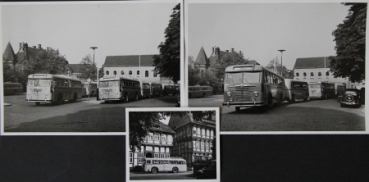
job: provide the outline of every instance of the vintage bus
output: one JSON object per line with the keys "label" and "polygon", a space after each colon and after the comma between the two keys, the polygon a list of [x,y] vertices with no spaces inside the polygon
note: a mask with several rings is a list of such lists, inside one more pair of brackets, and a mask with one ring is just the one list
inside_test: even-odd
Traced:
{"label": "vintage bus", "polygon": [[163,84],[163,90],[162,92],[164,96],[170,95],[175,96],[173,95],[177,95],[177,89],[175,89],[179,86],[178,85],[168,84]]}
{"label": "vintage bus", "polygon": [[162,93],[162,84],[160,83],[155,82],[151,82],[150,85],[150,96],[153,97],[160,96]]}
{"label": "vintage bus", "polygon": [[96,96],[97,94],[97,82],[82,82],[83,86],[82,91],[82,97],[89,96]]}
{"label": "vintage bus", "polygon": [[4,86],[3,89],[4,95],[15,95],[23,93],[23,87],[21,83],[15,83],[7,82],[2,85]]}
{"label": "vintage bus", "polygon": [[336,83],[335,86],[335,93],[336,97],[342,97],[342,96],[344,93],[346,89],[346,86],[343,84]]}
{"label": "vintage bus", "polygon": [[186,160],[182,158],[147,158],[143,160],[143,169],[147,172],[157,173],[160,172],[171,172],[176,173],[181,172],[185,172],[187,171],[187,167]]}
{"label": "vintage bus", "polygon": [[189,86],[188,89],[188,97],[191,98],[202,97],[204,98],[208,96],[211,96],[213,92],[213,88],[209,86],[201,86],[195,85],[197,86]]}
{"label": "vintage bus", "polygon": [[66,99],[72,102],[82,98],[82,83],[79,79],[64,75],[42,74],[32,74],[28,76],[26,99],[27,102],[35,102],[36,105],[40,105],[41,102],[50,102],[53,104],[63,104]]}
{"label": "vintage bus", "polygon": [[114,101],[123,101],[127,102],[131,100],[139,100],[141,92],[140,83],[138,80],[122,77],[105,77],[99,79],[99,84],[98,88],[99,94],[99,100],[104,100],[105,102]]}
{"label": "vintage bus", "polygon": [[140,81],[141,93],[141,98],[149,98],[150,96],[150,83],[148,82]]}
{"label": "vintage bus", "polygon": [[305,101],[307,101],[309,99],[309,95],[308,82],[303,81],[299,81],[291,79],[285,79],[285,92],[284,97],[285,95],[285,100],[287,100],[290,102],[295,102],[297,98],[298,99],[302,99]]}
{"label": "vintage bus", "polygon": [[284,78],[280,75],[269,70],[263,67],[257,63],[253,64],[238,65],[228,66],[225,70],[224,89],[224,93],[223,97],[224,99],[223,105],[229,106],[234,104],[236,111],[240,111],[240,107],[247,107],[266,106],[271,107],[275,104],[283,103],[284,97]]}
{"label": "vintage bus", "polygon": [[309,85],[309,94],[310,98],[316,98],[323,99],[334,98],[335,96],[335,85],[334,83],[324,82],[310,82]]}

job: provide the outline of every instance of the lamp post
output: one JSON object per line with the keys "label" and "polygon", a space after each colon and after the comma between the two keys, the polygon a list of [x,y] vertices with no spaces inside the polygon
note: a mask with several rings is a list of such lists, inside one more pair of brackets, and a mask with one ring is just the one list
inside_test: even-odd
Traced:
{"label": "lamp post", "polygon": [[96,66],[97,76],[97,82],[98,84],[99,74],[97,64],[95,64],[95,49],[99,48],[95,46],[91,46],[93,47],[89,47],[93,50],[93,64],[97,65]]}
{"label": "lamp post", "polygon": [[281,74],[283,78],[283,58],[282,60],[283,56],[283,52],[287,50],[285,50],[281,49],[277,51],[281,52]]}

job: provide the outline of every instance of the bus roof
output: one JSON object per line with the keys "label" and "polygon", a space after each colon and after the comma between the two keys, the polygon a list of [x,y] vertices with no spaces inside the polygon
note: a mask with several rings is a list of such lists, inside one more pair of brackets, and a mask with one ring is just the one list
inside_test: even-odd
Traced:
{"label": "bus roof", "polygon": [[100,78],[99,81],[108,81],[121,80],[119,79],[134,81],[140,81],[138,80],[133,78],[121,77],[102,77],[104,78]]}
{"label": "bus roof", "polygon": [[270,70],[265,68],[259,64],[245,64],[243,65],[234,65],[226,67],[225,72],[236,72],[234,73],[241,72],[258,72],[263,71],[263,70],[271,73],[278,76],[284,78],[281,75]]}
{"label": "bus roof", "polygon": [[81,80],[72,77],[67,75],[60,75],[46,74],[42,74],[38,73],[40,74],[32,74],[27,77],[30,78],[51,78],[49,79],[53,78],[68,79],[68,80],[81,81]]}

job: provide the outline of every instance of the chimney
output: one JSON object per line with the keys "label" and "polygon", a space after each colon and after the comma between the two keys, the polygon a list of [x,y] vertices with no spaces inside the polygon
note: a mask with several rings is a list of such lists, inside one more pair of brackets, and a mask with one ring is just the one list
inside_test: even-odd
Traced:
{"label": "chimney", "polygon": [[23,50],[25,53],[27,61],[28,59],[29,61],[28,48],[28,44],[27,43],[23,43]]}
{"label": "chimney", "polygon": [[231,48],[231,52],[234,53],[234,48]]}
{"label": "chimney", "polygon": [[38,44],[38,49],[42,49],[41,46],[41,44]]}

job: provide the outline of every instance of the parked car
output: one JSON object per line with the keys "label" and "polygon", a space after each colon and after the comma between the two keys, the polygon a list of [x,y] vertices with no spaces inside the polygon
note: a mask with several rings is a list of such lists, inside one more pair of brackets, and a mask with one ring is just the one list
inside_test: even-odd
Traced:
{"label": "parked car", "polygon": [[196,178],[199,179],[215,179],[216,177],[216,160],[212,160],[210,161],[209,161],[208,165],[205,167],[201,169],[196,172]]}
{"label": "parked car", "polygon": [[341,107],[350,106],[355,106],[360,107],[362,103],[361,94],[360,90],[354,89],[346,89],[340,101]]}

